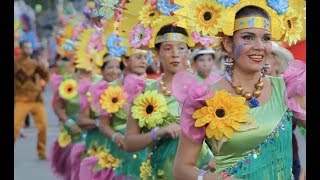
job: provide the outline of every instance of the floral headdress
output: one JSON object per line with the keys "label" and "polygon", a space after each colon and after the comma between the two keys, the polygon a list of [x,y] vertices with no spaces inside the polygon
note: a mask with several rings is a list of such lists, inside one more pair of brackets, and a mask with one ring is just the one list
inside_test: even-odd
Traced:
{"label": "floral headdress", "polygon": [[99,69],[103,64],[103,57],[104,55],[107,51],[105,44],[103,33],[97,30],[92,28],[88,28],[83,31],[80,35],[79,41],[77,41],[77,46],[76,50],[75,59],[77,64],[76,67],[80,69],[84,69],[88,71],[92,71],[98,74],[100,74],[100,69]]}
{"label": "floral headdress", "polygon": [[[178,6],[180,5],[170,3],[169,0],[159,0],[154,4],[141,0],[137,0],[131,3],[126,3],[122,14],[122,18],[120,24],[120,29],[118,33],[120,37],[121,37],[127,40],[122,43],[126,46],[131,48],[138,49],[153,50],[156,43],[167,41],[181,41],[187,43],[191,47],[195,46],[193,40],[192,42],[191,34],[184,19],[180,18],[174,14],[174,11],[182,7]],[[178,33],[168,33],[162,36],[157,36],[158,31],[164,26],[172,23],[173,26],[177,26],[187,29],[188,37],[182,34]]]}
{"label": "floral headdress", "polygon": [[[280,1],[276,0],[199,0],[186,1],[184,0],[175,0],[175,3],[183,7],[173,13],[185,17],[191,30],[199,32],[205,35],[215,36],[223,34],[225,35],[232,36],[235,30],[251,27],[256,27],[270,30],[271,33],[274,40],[278,40],[286,42],[290,45],[297,42],[305,33],[305,22],[302,22],[305,12],[303,9],[305,6],[305,0],[284,0]],[[248,6],[256,6],[265,10],[270,17],[270,21],[264,18],[256,17],[246,17],[235,20],[236,13],[242,8]]]}
{"label": "floral headdress", "polygon": [[61,55],[70,59],[73,59],[75,52],[76,45],[75,41],[78,40],[79,36],[79,35],[83,29],[80,25],[81,23],[82,22],[78,19],[74,18],[72,19],[68,19],[67,25],[60,27],[60,28],[56,34],[56,39],[58,47],[57,48],[57,52]]}
{"label": "floral headdress", "polygon": [[71,25],[68,25],[58,36],[56,40],[57,40],[57,53],[61,55],[69,58],[73,57],[74,53],[74,43],[71,39],[71,36],[68,31],[73,28]]}

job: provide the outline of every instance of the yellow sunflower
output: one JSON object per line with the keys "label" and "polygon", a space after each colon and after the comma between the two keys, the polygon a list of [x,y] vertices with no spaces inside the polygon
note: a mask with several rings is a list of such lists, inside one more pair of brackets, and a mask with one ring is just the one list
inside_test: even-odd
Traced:
{"label": "yellow sunflower", "polygon": [[66,131],[62,131],[64,132],[61,132],[58,139],[58,143],[60,147],[64,148],[70,144],[71,140],[71,137]]}
{"label": "yellow sunflower", "polygon": [[89,148],[87,153],[91,156],[96,156],[100,153],[102,152],[103,148],[104,147],[98,147],[95,145],[94,145]]}
{"label": "yellow sunflower", "polygon": [[150,160],[149,159],[147,160],[141,164],[140,169],[140,177],[142,180],[146,180],[150,179],[151,176],[152,178],[152,168],[150,164]]}
{"label": "yellow sunflower", "polygon": [[286,14],[280,16],[281,28],[282,34],[284,34],[282,38],[282,41],[288,42],[289,46],[294,43],[294,44],[298,43],[296,42],[301,39],[301,33],[303,30],[302,22],[301,17],[293,8],[289,7]]}
{"label": "yellow sunflower", "polygon": [[[93,37],[99,33],[93,28],[89,28],[82,31],[79,36],[79,41],[76,42],[75,56],[74,56],[76,64],[76,67],[80,69],[84,69],[88,71],[92,71],[98,74],[100,74],[101,73],[100,68],[102,66],[103,62],[103,56],[107,51],[103,37],[102,35],[100,39],[102,43],[99,43],[98,39],[94,39]],[[98,49],[98,47],[102,47],[102,49]]]}
{"label": "yellow sunflower", "polygon": [[150,129],[158,125],[162,124],[164,118],[167,116],[168,112],[168,106],[165,97],[161,94],[158,93],[156,89],[152,91],[148,90],[134,99],[132,109],[131,108],[132,113],[132,117],[139,120],[139,126],[142,127],[146,127]]}
{"label": "yellow sunflower", "polygon": [[123,91],[121,87],[117,86],[109,86],[100,97],[100,102],[102,109],[106,110],[109,113],[115,113],[119,111],[123,106],[126,101],[126,95]]}
{"label": "yellow sunflower", "polygon": [[193,0],[191,3],[187,1],[183,0],[178,0],[176,3],[185,7],[180,10],[177,10],[176,14],[178,15],[187,16],[188,18],[187,22],[193,31],[200,32],[204,35],[207,35],[214,36],[218,34],[218,31],[221,31],[221,23],[223,23],[222,15],[221,11],[222,12],[224,7],[215,1],[209,0],[197,1],[199,0]]}
{"label": "yellow sunflower", "polygon": [[59,94],[63,99],[70,100],[77,96],[78,95],[77,88],[77,82],[75,80],[71,79],[66,79],[68,80],[64,80],[59,86]]}
{"label": "yellow sunflower", "polygon": [[143,24],[146,27],[153,26],[160,22],[161,22],[161,17],[162,17],[160,13],[157,9],[155,9],[149,4],[147,5],[145,5],[139,13],[138,20],[140,20],[142,25]]}
{"label": "yellow sunflower", "polygon": [[207,123],[206,132],[207,137],[211,138],[213,136],[216,140],[220,140],[224,135],[229,139],[231,139],[233,135],[234,131],[239,131],[241,127],[242,123],[248,122],[247,118],[248,116],[249,106],[245,104],[246,99],[243,97],[235,97],[225,90],[220,90],[222,91],[217,91],[215,95],[211,98],[206,100],[206,105],[200,109],[196,110],[192,117],[196,119],[195,127],[205,126]]}
{"label": "yellow sunflower", "polygon": [[98,164],[102,167],[105,168],[111,168],[111,166],[114,170],[115,169],[119,166],[120,162],[120,160],[116,158],[109,153],[110,152],[106,150],[106,151],[101,152],[97,155],[99,158]]}

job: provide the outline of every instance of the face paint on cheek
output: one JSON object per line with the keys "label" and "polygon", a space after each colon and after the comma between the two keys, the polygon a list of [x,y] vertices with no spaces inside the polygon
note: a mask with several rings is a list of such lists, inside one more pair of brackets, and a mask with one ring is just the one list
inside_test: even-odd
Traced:
{"label": "face paint on cheek", "polygon": [[245,45],[246,44],[242,44],[240,45],[235,47],[235,52],[234,56],[235,60],[239,59],[240,55],[241,55],[241,51]]}

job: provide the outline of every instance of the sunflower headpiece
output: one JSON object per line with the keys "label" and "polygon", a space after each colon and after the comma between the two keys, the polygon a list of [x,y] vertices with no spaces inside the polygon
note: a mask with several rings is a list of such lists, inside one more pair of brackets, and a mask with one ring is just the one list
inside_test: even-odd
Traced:
{"label": "sunflower headpiece", "polygon": [[[169,0],[159,0],[154,4],[150,4],[150,2],[146,2],[143,0],[135,0],[137,1],[126,3],[122,15],[120,27],[118,32],[119,36],[125,39],[123,43],[124,46],[132,48],[137,49],[153,50],[156,43],[168,41],[179,41],[187,43],[189,47],[193,47],[194,43],[191,37],[191,33],[184,19],[179,17],[175,15],[174,11],[181,8],[178,4],[170,3]],[[157,34],[162,27],[171,23],[174,26],[178,26],[184,28],[188,32],[188,37],[182,34],[178,33],[168,33],[162,36],[157,36]]]}
{"label": "sunflower headpiece", "polygon": [[[280,1],[268,0],[194,0],[190,1],[180,0],[175,0],[175,3],[184,7],[174,12],[174,13],[180,16],[185,17],[188,24],[192,31],[200,32],[202,35],[217,36],[222,34],[232,36],[234,31],[250,27],[254,27],[266,29],[271,32],[273,40],[283,41],[290,45],[305,37],[305,0],[284,0]],[[246,17],[235,20],[236,13],[242,8],[248,6],[256,6],[265,10],[270,17],[270,21],[266,19],[257,17]]]}
{"label": "sunflower headpiece", "polygon": [[75,57],[76,63],[76,67],[80,69],[84,69],[88,71],[92,71],[98,74],[100,74],[100,68],[103,64],[103,57],[107,52],[107,51],[104,38],[103,33],[97,30],[92,28],[90,28],[83,30],[83,31],[80,35],[79,41],[77,41],[77,45]]}
{"label": "sunflower headpiece", "polygon": [[75,54],[76,44],[76,39],[77,41],[79,37],[79,33],[83,30],[79,25],[80,24],[68,24],[62,29],[60,29],[60,31],[57,35],[57,43],[58,47],[57,48],[57,52],[61,55],[71,59],[73,59],[73,58]]}

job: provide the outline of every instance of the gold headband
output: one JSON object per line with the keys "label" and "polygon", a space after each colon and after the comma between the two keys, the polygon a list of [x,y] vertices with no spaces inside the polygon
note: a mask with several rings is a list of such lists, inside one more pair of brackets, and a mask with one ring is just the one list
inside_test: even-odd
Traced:
{"label": "gold headband", "polygon": [[106,62],[112,60],[116,60],[120,62],[121,60],[121,58],[120,57],[116,57],[112,55],[108,55],[108,56],[104,58],[104,62]]}
{"label": "gold headband", "polygon": [[125,54],[125,56],[129,56],[128,57],[135,54],[141,54],[139,53],[147,54],[147,51],[145,50],[138,49],[128,48]]}
{"label": "gold headband", "polygon": [[241,30],[239,29],[254,28],[258,28],[265,29],[269,31],[271,31],[270,22],[268,19],[261,17],[253,16],[255,17],[246,17],[240,18],[235,20],[234,27],[234,31]]}
{"label": "gold headband", "polygon": [[180,33],[165,33],[164,35],[160,35],[156,37],[155,42],[155,44],[169,41],[174,41],[183,42],[187,44],[188,44],[188,37]]}

